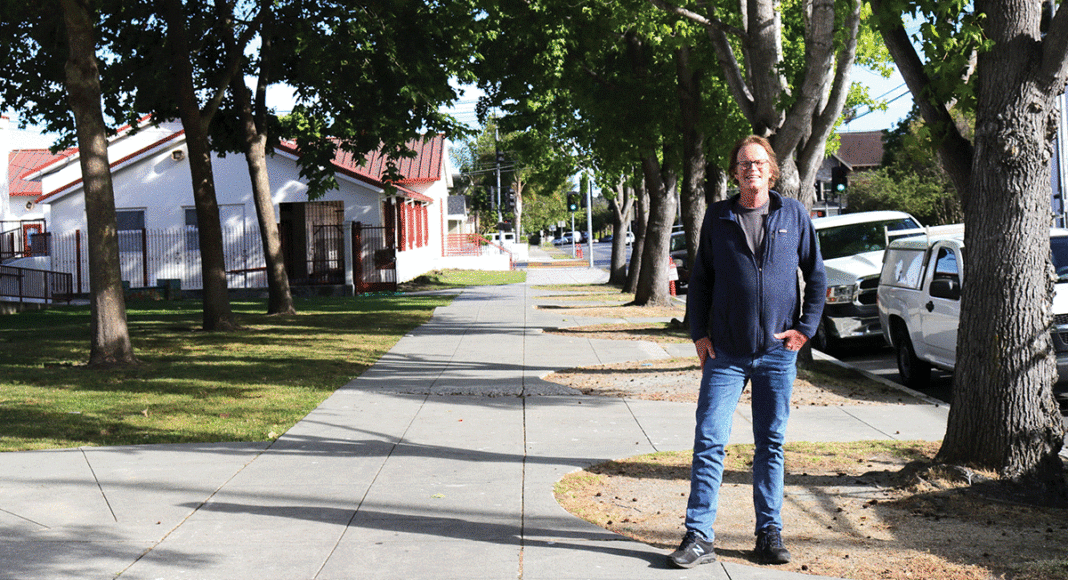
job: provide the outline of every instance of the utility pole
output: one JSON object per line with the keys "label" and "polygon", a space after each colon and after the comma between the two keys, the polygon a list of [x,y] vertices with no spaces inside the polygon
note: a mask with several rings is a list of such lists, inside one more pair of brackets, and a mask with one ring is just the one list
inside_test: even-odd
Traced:
{"label": "utility pole", "polygon": [[586,198],[587,230],[588,252],[589,268],[594,268],[594,255],[592,229],[592,193],[593,179],[592,170],[590,170],[585,192]]}
{"label": "utility pole", "polygon": [[497,221],[498,241],[503,247],[504,237],[501,225],[503,221],[503,217],[501,209],[501,167],[502,155],[499,149],[499,134],[498,129],[495,124],[495,150],[496,172],[496,205]]}

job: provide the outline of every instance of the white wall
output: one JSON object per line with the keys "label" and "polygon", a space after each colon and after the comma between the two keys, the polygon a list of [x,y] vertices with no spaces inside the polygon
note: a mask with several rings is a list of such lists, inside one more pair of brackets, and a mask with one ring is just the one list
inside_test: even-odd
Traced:
{"label": "white wall", "polygon": [[[164,147],[136,164],[118,168],[112,175],[117,209],[145,209],[145,228],[156,229],[185,227],[185,209],[195,207],[192,188],[188,156],[176,161],[171,152],[185,149],[184,142],[178,142],[172,147]],[[258,226],[247,166],[243,155],[231,154],[224,157],[214,156],[212,164],[217,200],[220,206],[243,206],[242,218],[246,231]],[[380,225],[379,196],[374,190],[354,180],[341,178],[339,182],[340,188],[327,193],[320,201],[341,200],[344,204],[346,221],[358,221],[372,225]],[[298,172],[295,160],[281,155],[268,156],[268,169],[277,219],[280,202],[307,202],[307,187],[296,179]],[[57,233],[86,228],[83,190],[79,187],[51,201],[51,229]],[[69,182],[71,175],[66,168],[55,175],[46,176],[44,183],[45,191]],[[231,210],[220,212],[233,218],[239,213]]]}

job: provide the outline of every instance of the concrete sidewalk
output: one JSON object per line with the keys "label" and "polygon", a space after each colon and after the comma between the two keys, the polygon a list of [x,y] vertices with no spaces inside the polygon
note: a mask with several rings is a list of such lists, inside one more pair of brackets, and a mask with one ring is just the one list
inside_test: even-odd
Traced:
{"label": "concrete sidewalk", "polygon": [[[738,580],[814,579],[769,567],[716,563],[685,571],[665,567],[665,552],[624,538],[569,515],[553,499],[553,484],[567,473],[604,460],[692,447],[694,405],[582,396],[540,377],[564,368],[692,354],[689,344],[665,347],[645,342],[568,338],[543,333],[541,329],[590,323],[565,311],[535,307],[552,299],[537,285],[558,279],[592,283],[607,275],[597,270],[530,270],[527,284],[469,289],[402,340],[368,372],[345,385],[277,441],[266,443],[95,448],[0,454],[0,579],[73,578],[271,580],[387,578],[523,580],[704,578]],[[790,440],[939,439],[944,434],[946,408],[933,405],[801,408],[793,411]],[[737,443],[751,439],[746,406],[735,414]]]}

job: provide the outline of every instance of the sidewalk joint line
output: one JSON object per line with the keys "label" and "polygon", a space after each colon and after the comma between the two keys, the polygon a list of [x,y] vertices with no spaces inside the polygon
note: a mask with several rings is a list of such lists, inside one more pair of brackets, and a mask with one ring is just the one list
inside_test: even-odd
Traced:
{"label": "sidewalk joint line", "polygon": [[47,525],[28,518],[16,513],[10,511],[5,509],[0,508],[0,513],[5,513],[22,520],[37,526],[44,529],[53,529]]}
{"label": "sidewalk joint line", "polygon": [[99,480],[84,448],[78,448],[82,455],[104,502],[112,516],[113,520],[118,524],[118,519]]}
{"label": "sidewalk joint line", "polygon": [[150,546],[144,550],[125,567],[119,572],[118,576],[124,574],[131,568],[166,541],[170,536],[196,514],[205,506],[227,485],[245,469],[265,453],[273,447],[277,439],[271,441],[261,449],[248,461],[242,465],[221,484],[213,491],[174,526]]}
{"label": "sidewalk joint line", "polygon": [[423,396],[423,399],[418,408],[412,416],[401,435],[394,442],[389,451],[382,460],[374,476],[367,486],[364,492],[333,546],[325,557],[322,563],[312,576],[313,579],[318,578],[336,552],[347,533],[351,528],[364,503],[381,475],[387,463],[398,447],[402,444],[415,421],[424,408],[431,395],[428,393]]}
{"label": "sidewalk joint line", "polygon": [[633,418],[635,423],[645,438],[652,448],[655,453],[660,451],[655,443],[651,439],[648,433],[636,415],[628,399],[624,397],[623,400],[624,404]]}
{"label": "sidewalk joint line", "polygon": [[900,438],[886,432],[872,424],[864,420],[852,413],[844,406],[837,407],[844,413],[850,417],[871,428],[877,432],[882,434],[891,440],[900,440]]}

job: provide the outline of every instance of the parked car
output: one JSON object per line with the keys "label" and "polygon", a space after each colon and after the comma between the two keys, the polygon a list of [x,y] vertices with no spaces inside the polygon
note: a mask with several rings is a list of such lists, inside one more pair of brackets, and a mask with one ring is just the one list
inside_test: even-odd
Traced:
{"label": "parked car", "polygon": [[847,343],[866,339],[874,342],[880,338],[882,333],[879,316],[875,303],[884,252],[890,240],[898,236],[921,228],[920,223],[908,213],[895,211],[873,211],[816,218],[812,220],[817,236],[827,275],[826,301],[821,322],[813,339],[813,347],[825,352],[830,352]]}
{"label": "parked car", "polygon": [[570,234],[566,234],[562,236],[553,240],[552,244],[555,246],[559,246],[572,243],[572,238]]}
{"label": "parked car", "polygon": [[[887,249],[878,287],[878,310],[885,340],[896,350],[897,365],[902,382],[913,388],[922,388],[929,383],[932,367],[952,371],[955,365],[957,334],[959,320],[961,288],[965,282],[963,226],[959,225],[954,229],[944,228],[931,234],[895,240]],[[1057,393],[1063,398],[1068,392],[1068,229],[1050,229],[1050,244],[1052,259],[1058,275],[1053,302],[1054,326],[1051,332],[1058,373]]]}
{"label": "parked car", "polygon": [[674,231],[671,236],[669,250],[671,258],[678,272],[677,290],[684,290],[688,288],[688,284],[691,268],[689,263],[688,248],[688,242],[684,231]]}

